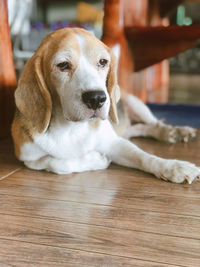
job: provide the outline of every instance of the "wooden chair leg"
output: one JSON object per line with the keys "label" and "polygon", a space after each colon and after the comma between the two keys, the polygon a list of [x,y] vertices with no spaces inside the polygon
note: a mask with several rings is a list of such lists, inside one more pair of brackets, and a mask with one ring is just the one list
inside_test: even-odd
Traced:
{"label": "wooden chair leg", "polygon": [[12,55],[12,49],[10,36],[10,32],[8,22],[8,17],[7,0],[0,0],[0,38],[1,42],[0,43],[0,138],[7,137],[10,133],[10,127],[14,112],[14,91],[16,87],[16,77],[13,60]]}
{"label": "wooden chair leg", "polygon": [[[140,26],[142,27],[147,26],[148,20],[148,12],[149,0],[134,0],[134,4],[132,0],[122,0],[122,1],[124,5],[123,11],[124,23],[124,28],[130,26]],[[138,97],[143,101],[146,102],[147,98],[147,91],[146,76],[147,74],[145,69],[138,72],[135,72],[134,58],[134,54],[132,53],[131,48],[128,43],[127,38],[126,40],[126,44],[128,47],[129,53],[130,54],[126,56],[129,57],[131,53],[131,59],[133,62],[133,69],[132,73],[129,73],[129,81],[132,88],[129,89],[128,92],[133,94]]]}
{"label": "wooden chair leg", "polygon": [[[118,79],[120,87],[125,91],[132,94],[136,91],[137,95],[145,101],[145,96],[144,87],[145,83],[139,79],[143,79],[142,75],[133,74],[134,72],[134,65],[130,48],[124,34],[124,9],[126,5],[128,0],[105,0],[104,9],[105,13],[104,18],[103,34],[102,41],[107,45],[112,48],[117,48],[119,52],[119,58]],[[134,84],[141,85],[143,86],[144,90],[138,90]],[[131,16],[128,17],[131,19]],[[139,2],[140,0],[136,0]],[[143,0],[146,1],[148,0]]]}

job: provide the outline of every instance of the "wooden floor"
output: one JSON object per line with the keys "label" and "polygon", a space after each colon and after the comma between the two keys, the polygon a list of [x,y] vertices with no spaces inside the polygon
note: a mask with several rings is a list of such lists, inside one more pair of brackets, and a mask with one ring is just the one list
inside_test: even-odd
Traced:
{"label": "wooden floor", "polygon": [[[7,140],[0,142],[0,238],[0,266],[86,266],[90,267],[97,266],[120,266],[149,267],[175,266],[200,267],[200,181],[190,185],[179,185],[161,181],[148,174],[138,171],[113,165],[108,170],[61,176],[43,172],[29,170],[14,159],[11,141]],[[135,143],[149,152],[168,158],[178,158],[184,160],[188,160],[200,165],[200,137],[188,144],[169,145],[149,139],[134,139]]]}

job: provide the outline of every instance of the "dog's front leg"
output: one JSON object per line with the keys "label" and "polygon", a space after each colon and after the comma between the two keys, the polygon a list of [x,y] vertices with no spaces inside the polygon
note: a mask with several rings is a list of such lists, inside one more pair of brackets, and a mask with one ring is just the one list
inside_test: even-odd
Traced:
{"label": "dog's front leg", "polygon": [[176,160],[163,159],[145,152],[129,141],[123,138],[117,137],[107,146],[106,151],[106,155],[115,163],[128,167],[139,169],[153,174],[157,177],[162,179],[171,181],[177,183],[181,183],[186,181],[189,183],[191,183],[196,179],[200,177],[200,169],[193,164],[188,162]]}
{"label": "dog's front leg", "polygon": [[92,151],[80,157],[68,159],[59,159],[48,155],[37,160],[33,161],[25,161],[24,164],[29,168],[37,170],[45,170],[53,172],[57,174],[67,174],[75,172],[91,171],[92,170],[106,169],[109,166],[110,162],[106,156],[100,153],[95,151]]}

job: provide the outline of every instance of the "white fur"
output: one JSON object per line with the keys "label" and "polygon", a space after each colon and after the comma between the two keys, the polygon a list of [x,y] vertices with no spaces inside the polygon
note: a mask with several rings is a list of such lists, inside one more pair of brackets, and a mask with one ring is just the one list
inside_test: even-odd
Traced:
{"label": "white fur", "polygon": [[119,62],[121,50],[120,44],[117,44],[113,46],[112,49],[112,50],[114,54],[117,59],[118,63]]}
{"label": "white fur", "polygon": [[[163,159],[146,153],[129,141],[118,136],[114,130],[108,118],[108,114],[110,105],[110,101],[106,86],[106,79],[108,72],[108,67],[99,70],[93,61],[97,62],[102,58],[106,58],[109,62],[110,56],[104,48],[96,52],[95,47],[92,51],[88,51],[85,47],[85,41],[82,35],[76,35],[80,48],[81,53],[79,57],[76,50],[70,51],[61,51],[55,55],[52,61],[52,69],[51,78],[59,95],[62,107],[55,110],[53,114],[49,128],[46,132],[33,138],[33,143],[26,143],[21,149],[21,154],[20,158],[25,164],[29,168],[40,170],[45,170],[61,174],[66,174],[76,172],[104,169],[108,167],[111,161],[124,166],[135,168],[154,174],[156,177],[178,183],[186,181],[190,183],[200,176],[200,169],[191,163],[180,161]],[[163,135],[161,130],[156,133],[155,129],[160,127],[163,131],[168,129],[166,125],[159,123],[146,106],[139,100],[134,97],[126,95],[123,100],[126,104],[130,116],[143,123],[143,125],[135,126],[136,135],[140,134],[153,136],[159,139]],[[95,113],[97,118],[91,119],[94,112],[83,103],[81,98],[81,94],[89,90],[102,90],[106,93],[107,99],[103,107]],[[76,61],[77,66],[72,76],[65,72],[60,72],[54,65],[67,59]],[[131,125],[126,134],[129,138],[135,134]]]}

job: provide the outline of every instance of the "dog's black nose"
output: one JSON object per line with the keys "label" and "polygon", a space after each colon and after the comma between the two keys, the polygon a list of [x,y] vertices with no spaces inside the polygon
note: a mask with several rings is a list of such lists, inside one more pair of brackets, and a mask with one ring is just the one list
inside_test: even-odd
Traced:
{"label": "dog's black nose", "polygon": [[85,104],[86,104],[89,109],[91,109],[96,110],[102,107],[106,100],[106,94],[102,91],[88,91],[82,94],[82,99]]}

